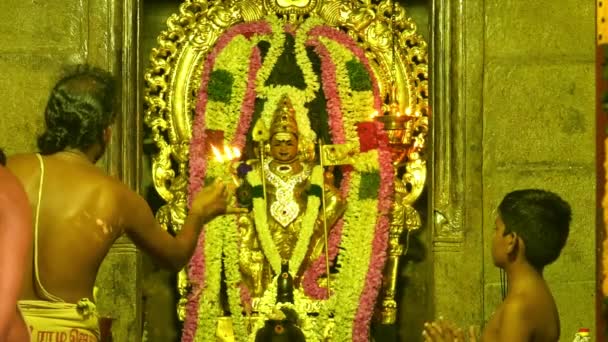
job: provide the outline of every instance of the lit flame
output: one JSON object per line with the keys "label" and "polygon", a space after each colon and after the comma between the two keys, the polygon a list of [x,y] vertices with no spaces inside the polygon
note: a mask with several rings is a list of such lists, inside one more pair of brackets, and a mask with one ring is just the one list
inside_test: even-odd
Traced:
{"label": "lit flame", "polygon": [[215,157],[215,160],[220,163],[236,160],[240,158],[241,154],[240,150],[236,147],[224,146],[223,151],[219,150],[219,149],[212,145],[212,150]]}
{"label": "lit flame", "polygon": [[226,161],[233,160],[234,158],[232,154],[232,151],[230,147],[225,145],[224,148],[224,158]]}
{"label": "lit flame", "polygon": [[413,110],[409,107],[407,107],[405,111],[406,115],[409,116],[411,115],[412,111]]}
{"label": "lit flame", "polygon": [[[215,157],[215,159],[218,163],[223,164],[229,169],[234,165],[230,162],[237,160],[241,157],[241,151],[236,147],[231,147],[227,145],[224,145],[223,152],[217,148],[215,146],[211,145],[212,150]],[[239,185],[239,181],[235,175],[231,172],[227,170],[226,174],[230,174],[232,180],[237,188]]]}
{"label": "lit flame", "polygon": [[378,111],[375,111],[371,113],[370,118],[372,120],[374,120],[377,115],[378,117]]}
{"label": "lit flame", "polygon": [[241,153],[239,149],[237,147],[233,147],[232,150],[232,154],[234,158],[232,159],[239,159],[241,157]]}
{"label": "lit flame", "polygon": [[212,144],[212,150],[214,154],[215,158],[217,162],[222,163],[224,160],[222,153],[214,146]]}

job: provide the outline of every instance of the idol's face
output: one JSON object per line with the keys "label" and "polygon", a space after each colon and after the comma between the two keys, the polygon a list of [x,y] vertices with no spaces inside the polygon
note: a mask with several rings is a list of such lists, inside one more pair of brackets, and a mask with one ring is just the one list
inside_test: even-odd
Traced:
{"label": "idol's face", "polygon": [[298,152],[298,138],[294,134],[290,133],[281,133],[276,134],[272,136],[270,143],[270,153],[273,158],[278,162],[287,163],[292,161],[296,159]]}

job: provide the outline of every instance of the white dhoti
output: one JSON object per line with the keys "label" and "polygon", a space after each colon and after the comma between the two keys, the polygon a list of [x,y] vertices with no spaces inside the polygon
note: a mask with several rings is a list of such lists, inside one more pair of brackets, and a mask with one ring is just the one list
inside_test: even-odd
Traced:
{"label": "white dhoti", "polygon": [[98,342],[100,338],[99,321],[95,304],[87,299],[82,299],[76,304],[61,302],[54,302],[39,300],[23,300],[18,303],[19,308],[30,331],[31,338],[31,342]]}

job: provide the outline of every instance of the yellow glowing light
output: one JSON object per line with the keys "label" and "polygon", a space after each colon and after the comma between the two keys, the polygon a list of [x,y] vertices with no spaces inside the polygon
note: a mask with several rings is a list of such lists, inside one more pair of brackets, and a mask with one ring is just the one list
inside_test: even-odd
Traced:
{"label": "yellow glowing light", "polygon": [[232,150],[233,159],[239,159],[241,157],[241,153],[239,149],[237,147],[233,147]]}
{"label": "yellow glowing light", "polygon": [[212,150],[214,155],[217,162],[222,163],[224,160],[222,153],[214,146],[212,144]]}
{"label": "yellow glowing light", "polygon": [[225,145],[224,148],[224,156],[225,160],[229,161],[234,159],[231,148],[230,147]]}
{"label": "yellow glowing light", "polygon": [[405,111],[406,115],[409,116],[411,115],[412,111],[413,110],[409,107],[407,107]]}

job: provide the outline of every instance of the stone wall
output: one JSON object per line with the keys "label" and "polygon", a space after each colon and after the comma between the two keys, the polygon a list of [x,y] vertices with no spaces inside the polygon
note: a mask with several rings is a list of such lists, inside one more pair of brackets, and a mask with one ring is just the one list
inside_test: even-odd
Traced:
{"label": "stone wall", "polygon": [[[3,39],[0,45],[0,119],[0,147],[5,148],[7,154],[36,151],[36,137],[43,127],[43,112],[49,92],[56,81],[63,75],[70,65],[86,63],[112,71],[121,82],[123,91],[120,116],[115,125],[113,137],[105,157],[99,165],[109,173],[115,175],[137,189],[137,144],[132,144],[140,135],[131,133],[138,122],[137,104],[138,97],[132,82],[138,78],[132,67],[137,55],[137,40],[135,27],[131,19],[137,10],[137,1],[81,0],[59,0],[35,1],[2,0],[0,4],[0,35]],[[138,270],[140,262],[137,251],[128,239],[119,239],[102,265],[98,278],[98,308],[101,316],[115,319],[113,328],[115,341],[137,341],[141,331]]]}
{"label": "stone wall", "polygon": [[43,122],[43,110],[49,91],[66,62],[84,62],[87,58],[88,44],[86,35],[89,21],[79,19],[87,17],[86,6],[80,1],[25,2],[14,0],[0,2],[0,10],[3,14],[0,23],[0,35],[4,38],[0,47],[0,67],[3,71],[0,76],[0,92],[1,96],[0,117],[0,146],[5,147],[7,154],[35,150],[35,133],[41,129]]}
{"label": "stone wall", "polygon": [[[595,154],[594,19],[594,3],[585,3],[542,1],[529,2],[515,1],[486,1],[483,95],[483,156],[484,210],[483,241],[489,243],[492,235],[493,210],[506,192],[516,188],[537,187],[550,189],[562,195],[572,206],[573,218],[568,242],[557,262],[546,269],[545,275],[557,300],[562,322],[562,341],[570,341],[579,327],[594,327],[595,251]],[[484,248],[484,316],[488,317],[499,296],[498,273],[492,268],[490,250]]]}
{"label": "stone wall", "polygon": [[534,187],[549,189],[561,195],[572,205],[573,219],[569,240],[558,261],[546,269],[545,274],[558,304],[562,325],[562,341],[569,341],[580,326],[594,329],[595,249],[595,171],[594,2],[506,1],[465,1],[461,6],[464,33],[462,55],[465,61],[456,77],[462,77],[464,90],[465,138],[466,170],[463,179],[466,185],[464,230],[465,240],[451,251],[435,250],[435,316],[454,317],[460,324],[479,324],[489,318],[501,299],[499,271],[492,264],[490,248],[495,216],[494,210],[504,195],[513,189]]}

